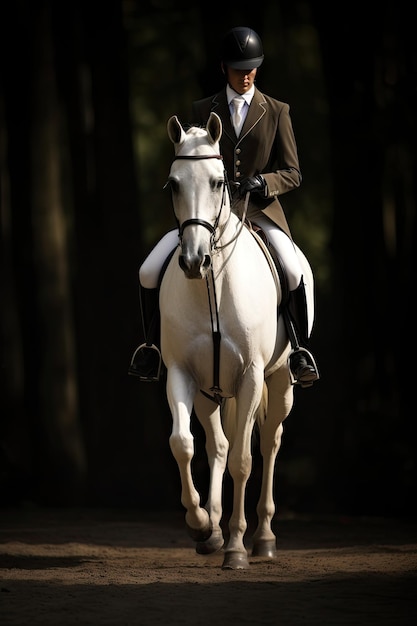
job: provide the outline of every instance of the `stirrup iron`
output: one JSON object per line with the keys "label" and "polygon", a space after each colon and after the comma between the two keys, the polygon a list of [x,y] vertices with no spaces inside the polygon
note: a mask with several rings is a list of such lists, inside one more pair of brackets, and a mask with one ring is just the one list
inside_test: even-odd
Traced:
{"label": "stirrup iron", "polygon": [[[298,345],[296,348],[292,349],[288,357],[287,362],[288,368],[290,375],[292,385],[297,385],[303,388],[307,388],[312,386],[320,377],[317,365],[315,360],[313,356],[310,351],[305,348]],[[290,366],[290,357],[296,352],[302,352],[306,353],[307,357],[307,363],[313,366],[317,375],[316,379],[309,381],[302,381],[296,380]]]}
{"label": "stirrup iron", "polygon": [[[160,380],[162,367],[162,358],[160,350],[155,344],[147,343],[146,342],[139,345],[135,351],[132,357],[128,371],[128,374],[138,377],[141,381],[146,382],[157,382]],[[151,376],[147,376],[141,375],[135,365],[135,359],[138,352],[145,350],[151,350],[157,353],[158,358],[158,362],[157,371],[155,375]]]}

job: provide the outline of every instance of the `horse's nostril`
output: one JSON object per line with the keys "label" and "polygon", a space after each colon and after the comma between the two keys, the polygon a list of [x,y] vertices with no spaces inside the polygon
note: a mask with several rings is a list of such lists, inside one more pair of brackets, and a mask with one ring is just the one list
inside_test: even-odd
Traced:
{"label": "horse's nostril", "polygon": [[184,255],[179,255],[179,259],[178,260],[180,268],[184,271],[186,268],[186,264],[184,259]]}
{"label": "horse's nostril", "polygon": [[204,260],[203,264],[202,265],[204,269],[208,269],[209,268],[211,263],[211,259],[210,255],[206,254]]}

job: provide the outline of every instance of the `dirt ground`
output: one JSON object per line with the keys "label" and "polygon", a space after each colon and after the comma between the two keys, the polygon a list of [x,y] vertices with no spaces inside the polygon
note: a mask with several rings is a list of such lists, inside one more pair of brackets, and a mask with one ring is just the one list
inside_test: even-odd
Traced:
{"label": "dirt ground", "polygon": [[317,519],[277,517],[274,526],[277,537],[277,557],[272,560],[250,557],[250,569],[238,571],[221,570],[222,552],[209,556],[196,555],[192,541],[186,535],[183,512],[154,513],[84,510],[0,510],[0,626],[33,625],[171,625],[212,624],[217,626],[274,624],[278,626],[317,625],[371,625],[414,626],[417,622],[417,527],[411,522],[376,519]]}

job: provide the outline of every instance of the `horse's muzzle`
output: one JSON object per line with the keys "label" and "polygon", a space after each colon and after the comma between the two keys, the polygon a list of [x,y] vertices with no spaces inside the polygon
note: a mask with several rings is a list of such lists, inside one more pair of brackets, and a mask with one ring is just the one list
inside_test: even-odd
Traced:
{"label": "horse's muzzle", "polygon": [[190,256],[192,255],[180,254],[179,257],[179,265],[185,275],[189,279],[200,279],[205,278],[207,272],[210,267],[211,263],[210,255],[206,254],[204,256],[196,255]]}

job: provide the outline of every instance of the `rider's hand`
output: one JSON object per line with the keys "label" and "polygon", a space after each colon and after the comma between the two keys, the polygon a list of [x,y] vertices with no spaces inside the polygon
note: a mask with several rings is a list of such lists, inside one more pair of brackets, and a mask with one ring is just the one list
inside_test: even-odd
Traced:
{"label": "rider's hand", "polygon": [[239,190],[239,196],[242,197],[246,195],[246,193],[255,191],[259,193],[264,194],[266,185],[266,182],[262,175],[258,175],[256,176],[244,178],[240,183]]}

